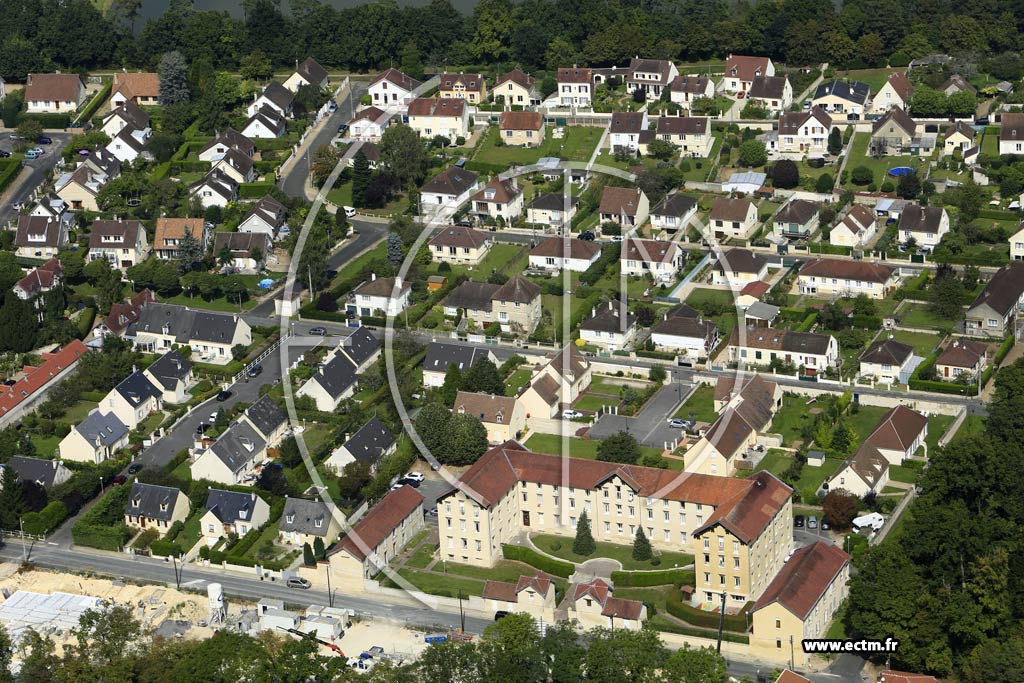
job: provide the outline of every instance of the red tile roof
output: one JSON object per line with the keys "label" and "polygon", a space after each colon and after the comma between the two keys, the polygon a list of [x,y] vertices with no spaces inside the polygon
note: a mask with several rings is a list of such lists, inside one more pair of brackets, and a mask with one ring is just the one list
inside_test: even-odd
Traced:
{"label": "red tile roof", "polygon": [[145,289],[135,295],[127,302],[118,302],[112,305],[110,311],[104,321],[105,327],[114,334],[121,335],[131,323],[136,322],[139,318],[143,307],[148,303],[157,300],[150,289]]}
{"label": "red tile roof", "polygon": [[892,268],[879,264],[861,260],[857,261],[838,259],[824,259],[820,258],[806,262],[799,272],[800,276],[815,276],[823,278],[833,278],[845,280],[852,280],[882,284],[888,282],[894,272]]}
{"label": "red tile roof", "polygon": [[610,586],[603,580],[598,577],[589,582],[577,584],[574,593],[573,601],[575,602],[587,596],[589,596],[594,599],[602,605],[606,602],[611,591]]}
{"label": "red tile roof", "polygon": [[639,601],[612,597],[608,597],[603,605],[602,615],[617,618],[633,620],[637,620],[641,618],[644,605]]}
{"label": "red tile roof", "polygon": [[745,480],[749,485],[745,490],[720,504],[706,523],[693,533],[697,536],[719,524],[743,542],[748,544],[756,540],[791,496],[793,489],[768,472],[762,470]]}
{"label": "red tile roof", "polygon": [[938,683],[938,679],[931,675],[911,673],[891,670],[886,670],[881,673],[878,678],[878,683]]}
{"label": "red tile roof", "polygon": [[775,683],[811,683],[810,679],[807,678],[788,669],[785,669],[776,680]]}
{"label": "red tile roof", "polygon": [[80,340],[74,340],[55,353],[43,354],[44,363],[37,367],[25,366],[26,376],[12,385],[0,387],[0,416],[5,415],[44,388],[63,371],[75,364],[88,349]]}
{"label": "red tile roof", "polygon": [[731,55],[727,58],[725,70],[726,76],[737,78],[742,81],[751,82],[758,75],[762,76],[767,75],[767,69],[770,59],[766,57]]}
{"label": "red tile roof", "polygon": [[416,512],[423,502],[424,498],[415,488],[407,485],[389,493],[360,520],[352,529],[328,554],[334,554],[344,549],[361,562],[366,559],[369,554],[363,550],[368,549],[370,553],[375,552],[377,547],[408,517]]}
{"label": "red tile roof", "polygon": [[533,131],[540,130],[543,126],[543,118],[540,112],[526,111],[506,111],[501,113],[500,124],[500,130],[526,130]]}
{"label": "red tile roof", "polygon": [[541,595],[546,595],[553,583],[551,577],[542,571],[533,576],[521,575],[514,592],[518,593],[528,588],[532,588]]}
{"label": "red tile roof", "polygon": [[517,585],[509,582],[489,580],[485,583],[482,595],[483,599],[497,600],[514,603],[517,602]]}
{"label": "red tile roof", "polygon": [[63,273],[63,268],[59,260],[55,256],[33,270],[16,283],[16,287],[29,295],[32,295],[39,291],[53,287],[54,283],[60,278]]}
{"label": "red tile roof", "polygon": [[462,117],[465,111],[465,100],[456,98],[418,98],[409,103],[407,114],[411,116]]}
{"label": "red tile roof", "polygon": [[748,283],[740,292],[740,296],[751,296],[758,299],[771,289],[771,285],[765,282],[758,280]]}
{"label": "red tile roof", "polygon": [[129,73],[114,73],[112,94],[121,93],[128,99],[139,98],[158,98],[160,81],[157,73],[151,72]]}
{"label": "red tile roof", "polygon": [[754,605],[752,611],[756,611],[773,603],[777,602],[801,619],[805,619],[831,583],[850,560],[850,556],[837,546],[823,541],[819,541],[796,551]]}

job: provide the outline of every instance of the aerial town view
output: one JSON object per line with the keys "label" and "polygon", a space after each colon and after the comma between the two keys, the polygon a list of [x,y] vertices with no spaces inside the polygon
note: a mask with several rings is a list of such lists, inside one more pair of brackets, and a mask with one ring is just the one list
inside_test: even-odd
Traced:
{"label": "aerial town view", "polygon": [[1014,1],[864,0],[1,0],[0,18],[0,683],[1024,683],[1024,431],[1024,6]]}

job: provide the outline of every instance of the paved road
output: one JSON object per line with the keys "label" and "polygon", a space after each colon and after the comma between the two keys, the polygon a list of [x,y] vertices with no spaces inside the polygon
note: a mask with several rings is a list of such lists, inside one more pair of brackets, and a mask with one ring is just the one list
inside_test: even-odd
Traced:
{"label": "paved road", "polygon": [[361,81],[350,81],[351,87],[347,95],[338,101],[338,108],[327,120],[305,145],[302,151],[303,158],[297,159],[279,182],[279,186],[288,196],[306,198],[305,188],[310,169],[310,161],[315,150],[321,146],[329,144],[337,136],[339,126],[347,122],[352,118],[354,109],[363,93],[367,90],[368,84]]}
{"label": "paved road", "polygon": [[630,417],[608,414],[602,415],[587,434],[593,438],[601,439],[622,431],[626,431],[635,436],[640,444],[657,448],[664,448],[665,443],[681,437],[682,429],[672,428],[667,424],[667,420],[675,409],[689,393],[691,385],[677,381],[661,388],[636,416]]}
{"label": "paved road", "polygon": [[[62,159],[60,152],[71,139],[71,135],[66,133],[52,132],[47,132],[47,136],[53,140],[52,144],[39,146],[46,151],[43,156],[35,160],[24,160],[23,165],[32,169],[32,173],[20,181],[15,181],[5,194],[9,197],[10,201],[0,205],[0,225],[6,224],[8,220],[14,219],[17,213],[12,206],[13,202],[24,201],[30,196],[32,191],[44,181],[49,178],[52,170]],[[11,152],[13,143],[9,138],[9,134],[0,134],[0,149]]]}

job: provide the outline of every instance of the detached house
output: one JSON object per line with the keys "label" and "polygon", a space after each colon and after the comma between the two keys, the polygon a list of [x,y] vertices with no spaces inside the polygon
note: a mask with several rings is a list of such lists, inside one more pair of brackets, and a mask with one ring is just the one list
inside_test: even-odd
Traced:
{"label": "detached house", "polygon": [[41,265],[31,270],[13,286],[13,290],[20,300],[29,300],[39,295],[61,286],[64,269],[57,257],[52,257]]}
{"label": "detached house", "polygon": [[588,68],[579,68],[574,66],[569,68],[559,68],[557,74],[557,103],[562,106],[587,108],[591,105],[594,87],[592,70]]}
{"label": "detached house", "polygon": [[832,80],[821,83],[815,90],[812,100],[812,106],[822,108],[825,112],[835,114],[844,114],[853,119],[863,117],[867,112],[867,106],[870,95],[870,86],[864,82]]}
{"label": "detached house", "polygon": [[500,220],[508,223],[519,217],[523,210],[523,192],[514,178],[505,180],[494,177],[484,187],[470,197],[470,212],[482,220]]}
{"label": "detached house", "polygon": [[287,415],[269,395],[264,395],[245,409],[241,418],[257,431],[267,444],[268,448],[275,446],[289,432],[290,428]]}
{"label": "detached house", "polygon": [[287,132],[287,120],[277,109],[268,105],[263,105],[253,112],[243,125],[241,133],[248,137],[255,139],[275,139],[283,137]]}
{"label": "detached house", "polygon": [[255,144],[245,135],[230,127],[222,131],[219,131],[213,139],[201,149],[198,155],[199,160],[213,164],[223,158],[229,151],[233,150],[251,159],[255,156]]}
{"label": "detached house", "polygon": [[746,249],[733,248],[727,251],[718,260],[713,271],[713,285],[727,285],[739,289],[754,281],[767,281],[768,261],[765,257]]}
{"label": "detached house", "polygon": [[872,444],[892,465],[899,465],[912,456],[924,445],[928,430],[928,418],[921,414],[903,405],[897,405],[888,411],[865,441]]}
{"label": "detached house", "polygon": [[600,222],[613,222],[625,229],[639,227],[647,220],[649,212],[649,200],[642,190],[638,188],[606,186],[602,192],[599,208]]}
{"label": "detached house", "polygon": [[961,152],[961,156],[965,156],[968,151],[976,146],[977,131],[971,126],[963,122],[958,121],[946,127],[943,132],[943,146],[942,151],[944,155],[952,155],[958,148]]}
{"label": "detached house", "polygon": [[536,79],[519,69],[514,69],[500,76],[490,93],[496,102],[501,97],[507,109],[511,106],[520,106],[526,108],[536,106],[541,103],[541,95],[536,83]]}
{"label": "detached house", "polygon": [[367,464],[372,472],[376,472],[378,466],[382,459],[395,452],[397,444],[394,436],[375,415],[354,434],[350,436],[346,435],[344,443],[332,453],[324,463],[341,476],[346,465],[355,462],[361,462]]}
{"label": "detached house", "polygon": [[6,466],[11,467],[21,482],[27,481],[35,483],[48,491],[54,487],[70,480],[73,475],[70,469],[59,460],[18,456],[11,457]]}
{"label": "detached house", "polygon": [[181,258],[179,249],[187,232],[198,246],[200,257],[206,252],[208,235],[206,223],[202,218],[176,218],[158,217],[156,223],[153,250],[157,257],[164,260],[175,260]]}
{"label": "detached house", "polygon": [[999,155],[1020,155],[1024,154],[1024,114],[1020,113],[1003,113],[1001,121],[999,135]]}
{"label": "detached house", "polygon": [[672,102],[677,104],[687,113],[691,111],[694,100],[702,98],[714,98],[715,84],[711,79],[705,76],[687,75],[679,75],[672,82],[670,86],[670,97]]}
{"label": "detached house", "polygon": [[872,240],[876,232],[876,217],[874,212],[864,205],[854,204],[839,223],[831,229],[829,236],[829,241],[832,245],[855,247],[864,247]]}
{"label": "detached house", "polygon": [[939,377],[947,381],[963,378],[970,380],[974,380],[980,377],[987,366],[988,345],[981,342],[964,339],[954,339],[938,356],[935,363],[936,372]]}
{"label": "detached house", "polygon": [[898,225],[898,233],[901,241],[905,242],[913,238],[918,246],[933,250],[941,242],[942,238],[950,229],[949,215],[942,206],[932,206],[922,207],[917,204],[908,204],[901,213]]}
{"label": "detached house", "polygon": [[221,172],[238,184],[249,183],[255,181],[256,175],[253,160],[234,149],[228,149],[221,158],[213,162],[211,166],[212,172]]}
{"label": "detached house", "polygon": [[412,100],[414,90],[420,86],[420,82],[393,68],[390,68],[376,77],[370,84],[368,90],[373,105],[378,106],[394,105],[399,106],[407,104]]}
{"label": "detached house", "polygon": [[462,99],[471,104],[479,104],[485,101],[487,96],[486,80],[482,74],[469,74],[461,73],[443,73],[439,75],[439,96],[443,98]]}
{"label": "detached house", "polygon": [[20,257],[29,258],[54,258],[62,247],[67,243],[68,233],[66,224],[61,220],[49,217],[20,215],[18,219],[17,231],[14,240],[15,254]]}
{"label": "detached house", "polygon": [[312,548],[318,538],[327,547],[336,540],[341,531],[342,526],[332,513],[327,503],[321,500],[309,500],[286,496],[285,505],[279,521],[279,538],[283,543],[302,548],[306,543]]}
{"label": "detached house", "polygon": [[449,166],[422,186],[420,190],[421,194],[421,212],[425,214],[441,209],[454,209],[466,201],[478,185],[478,174],[457,166]]}
{"label": "detached house", "polygon": [[628,312],[626,304],[609,300],[607,307],[602,306],[593,309],[591,316],[583,321],[579,326],[580,336],[586,343],[612,351],[625,349],[633,343],[637,332],[637,321],[636,316]]}
{"label": "detached house", "polygon": [[959,74],[952,74],[938,89],[948,96],[960,92],[967,92],[973,94],[977,94],[977,89],[962,76]]}
{"label": "detached house", "polygon": [[215,206],[223,208],[238,198],[239,183],[231,176],[218,169],[210,171],[200,180],[189,186],[189,192],[191,197],[198,200],[203,209]]}
{"label": "detached house", "polygon": [[219,260],[221,255],[226,251],[230,254],[230,260],[225,268],[230,271],[244,273],[254,273],[259,271],[268,260],[273,260],[273,248],[269,236],[261,232],[246,233],[242,232],[219,232],[214,235],[212,252]]}
{"label": "detached house", "polygon": [[258,96],[254,96],[254,101],[247,107],[247,113],[250,117],[256,114],[264,106],[269,107],[274,110],[282,117],[286,118],[291,116],[294,99],[294,94],[279,83],[271,81]]}
{"label": "detached house", "polygon": [[489,444],[502,443],[510,439],[518,438],[525,427],[525,409],[515,398],[474,392],[459,391],[452,408],[452,413],[470,415],[480,420],[487,432]]}
{"label": "detached house", "polygon": [[1002,339],[1016,332],[1016,319],[1024,304],[1024,262],[1014,261],[1002,267],[989,281],[983,290],[972,303],[966,314],[965,333],[970,336]]}
{"label": "detached house", "polygon": [[724,91],[732,93],[749,91],[757,77],[775,76],[775,68],[770,58],[764,57],[729,55],[726,60],[725,73],[721,86]]}
{"label": "detached house", "polygon": [[105,260],[114,268],[119,268],[123,271],[143,261],[148,255],[149,246],[147,242],[145,229],[139,221],[128,221],[95,219],[91,227],[89,241],[89,251],[87,261]]}
{"label": "detached house", "polygon": [[899,275],[894,269],[880,264],[861,260],[850,260],[820,258],[807,261],[799,270],[798,281],[799,290],[802,294],[846,297],[852,298],[862,294],[872,299],[883,299],[899,286]]}
{"label": "detached house", "polygon": [[865,441],[850,458],[846,460],[832,476],[827,479],[822,485],[823,491],[843,490],[856,496],[862,498],[870,493],[881,493],[889,480],[889,462],[871,442]]}
{"label": "detached house", "polygon": [[359,140],[369,142],[375,142],[379,141],[388,125],[389,117],[384,111],[374,106],[370,106],[360,110],[355,115],[348,123],[347,137],[353,140]]}
{"label": "detached house", "polygon": [[641,150],[653,138],[653,134],[649,129],[649,121],[646,111],[639,112],[613,112],[609,127],[609,146],[613,152],[634,153]]}
{"label": "detached house", "polygon": [[556,417],[563,406],[571,405],[592,383],[593,369],[588,359],[573,344],[569,344],[533,375],[529,383],[520,393],[518,399],[525,407],[528,419],[534,415],[546,419]]}
{"label": "detached house", "polygon": [[352,290],[350,302],[346,304],[346,308],[349,312],[361,317],[368,317],[380,314],[387,316],[398,315],[406,308],[411,290],[411,285],[403,280],[400,276],[394,277],[377,278],[375,273],[371,273],[370,280],[365,281]]}
{"label": "detached house", "polygon": [[125,508],[125,524],[136,529],[154,528],[164,534],[177,522],[184,523],[190,512],[191,505],[187,496],[177,488],[137,482],[133,482]]}
{"label": "detached house", "polygon": [[352,397],[355,393],[358,384],[357,369],[354,363],[343,354],[336,354],[330,361],[322,365],[320,369],[295,393],[299,396],[311,396],[315,402],[318,410],[325,412],[332,412],[336,410],[341,401]]}
{"label": "detached house", "polygon": [[491,248],[492,242],[484,232],[463,226],[452,226],[443,228],[432,238],[428,244],[432,260],[436,262],[445,262],[451,264],[478,265]]}
{"label": "detached house", "polygon": [[561,193],[547,193],[536,196],[527,206],[526,223],[548,226],[554,228],[560,228],[566,224],[570,224],[577,211],[579,203],[579,196],[566,197]]}
{"label": "detached house", "polygon": [[595,578],[586,583],[574,584],[572,603],[569,607],[569,618],[576,619],[582,626],[609,628],[639,632],[647,618],[647,608],[644,602],[613,597],[613,588],[601,578]]}
{"label": "detached house", "polygon": [[677,231],[686,227],[691,219],[696,214],[698,206],[695,198],[678,193],[667,195],[651,212],[650,217],[652,227],[657,230],[664,230],[673,234]]}
{"label": "detached house", "polygon": [[92,412],[81,422],[73,427],[61,441],[58,447],[59,457],[63,460],[94,464],[98,464],[112,457],[119,451],[128,446],[129,427],[122,422],[116,415],[110,412],[104,413],[97,409]]}
{"label": "detached house", "polygon": [[677,309],[665,314],[662,319],[651,328],[651,339],[657,349],[676,353],[692,361],[708,358],[721,341],[720,333],[714,322],[702,319],[699,314],[693,316],[687,315]]}
{"label": "detached house", "polygon": [[529,614],[539,621],[553,623],[557,620],[554,615],[556,604],[556,584],[545,572],[539,572],[533,576],[521,575],[517,583],[492,580],[486,580],[482,594],[485,604],[495,612],[512,612]]}
{"label": "detached house", "polygon": [[828,138],[833,124],[831,117],[822,109],[815,107],[809,111],[784,113],[780,116],[777,132],[766,134],[765,139],[770,149],[782,155],[819,156],[826,154]]}
{"label": "detached house", "polygon": [[560,272],[564,267],[574,272],[584,272],[596,262],[601,254],[601,246],[598,242],[575,239],[569,237],[550,237],[540,242],[529,254],[529,265],[531,269]]}
{"label": "detached house", "polygon": [[898,108],[904,111],[908,110],[911,97],[915,88],[909,78],[902,72],[894,72],[886,82],[872,98],[872,113],[881,114],[893,108]]}
{"label": "detached house", "polygon": [[108,411],[114,415],[130,429],[136,429],[149,415],[162,409],[163,405],[163,392],[154,385],[142,371],[135,371],[112,389],[100,402],[99,409]]}
{"label": "detached house", "polygon": [[838,341],[832,335],[797,332],[784,329],[747,326],[738,326],[733,332],[728,343],[728,355],[730,362],[742,363],[750,366],[767,367],[774,359],[802,370],[803,375],[815,375],[837,365],[839,357]]}
{"label": "detached house", "polygon": [[214,546],[223,537],[233,534],[241,538],[251,531],[260,528],[269,521],[270,509],[266,501],[253,492],[247,493],[210,488],[205,507],[206,511],[200,521],[201,534],[208,546]]}
{"label": "detached house", "polygon": [[627,90],[634,92],[639,89],[644,92],[647,101],[656,101],[660,99],[664,90],[669,87],[679,74],[678,69],[674,63],[668,60],[644,59],[635,56],[630,62],[628,75],[626,79]]}
{"label": "detached house", "polygon": [[682,267],[685,256],[681,248],[674,242],[629,238],[623,243],[620,259],[620,267],[623,275],[638,277],[649,277],[654,281],[668,282],[673,280]]}
{"label": "detached house", "polygon": [[203,479],[227,485],[240,485],[251,484],[256,478],[256,467],[266,456],[267,443],[248,421],[239,419],[234,422],[207,448],[198,454],[190,466],[191,475],[193,480]]}
{"label": "detached house", "polygon": [[275,239],[286,222],[286,207],[269,195],[265,195],[252,206],[239,223],[237,230],[240,233],[258,233],[266,235],[269,239]]}
{"label": "detached house", "polygon": [[505,111],[501,113],[499,128],[500,136],[505,145],[535,147],[543,142],[545,135],[545,129],[543,117],[539,112],[529,111]]}
{"label": "detached house", "polygon": [[150,301],[141,307],[134,322],[128,325],[125,335],[140,350],[152,353],[169,351],[173,345],[188,345],[192,350],[196,360],[218,364],[227,364],[232,358],[231,349],[239,344],[248,347],[252,342],[251,328],[246,321],[237,315],[190,309],[186,307]]}
{"label": "detached house", "polygon": [[103,118],[100,128],[108,137],[113,138],[126,129],[140,131],[150,129],[151,125],[150,115],[130,100],[114,108]]}
{"label": "detached house", "polygon": [[655,135],[657,139],[669,142],[678,148],[682,157],[708,157],[714,139],[711,134],[710,117],[692,117],[660,116],[657,121]]}
{"label": "detached house", "polygon": [[453,142],[460,138],[465,138],[469,133],[469,112],[464,99],[450,98],[417,98],[408,104],[408,125],[422,137],[428,139],[432,139],[436,136],[442,136]]}
{"label": "detached house", "polygon": [[153,157],[146,147],[147,142],[152,131],[148,128],[142,130],[125,128],[118,133],[104,148],[122,163],[129,164],[140,158],[151,160]]}
{"label": "detached house", "polygon": [[86,98],[86,89],[81,77],[77,74],[50,73],[46,74],[28,73],[24,94],[27,112],[31,114],[38,113],[42,114],[51,113],[73,113],[83,104]]}
{"label": "detached house", "polygon": [[319,89],[326,88],[328,83],[328,73],[313,57],[308,57],[296,67],[295,71],[283,84],[284,88],[295,94],[301,86],[312,86]]}
{"label": "detached house", "polygon": [[778,211],[772,219],[773,225],[773,233],[777,236],[792,239],[799,239],[806,238],[817,229],[819,221],[819,207],[817,203],[799,199],[792,199]]}
{"label": "detached house", "polygon": [[787,76],[778,77],[772,76],[759,76],[754,79],[750,87],[747,97],[749,101],[755,102],[771,113],[778,114],[788,110],[793,100],[793,90]]}
{"label": "detached house", "polygon": [[441,387],[449,368],[454,365],[459,372],[464,374],[479,361],[485,359],[495,362],[495,358],[490,349],[472,346],[439,342],[430,342],[427,346],[426,353],[423,363],[423,386],[428,387]]}
{"label": "detached house", "polygon": [[541,287],[516,274],[503,285],[467,281],[458,286],[443,302],[445,314],[451,316],[457,315],[460,309],[464,311],[467,318],[482,326],[486,326],[497,321],[505,332],[520,328],[529,335],[541,321]]}
{"label": "detached house", "polygon": [[757,206],[752,202],[745,199],[717,197],[709,216],[709,227],[717,240],[735,239],[747,240],[757,228],[758,222]]}
{"label": "detached house", "polygon": [[112,107],[119,107],[129,102],[134,105],[145,106],[154,106],[159,104],[159,89],[160,83],[159,74],[152,72],[116,72],[113,77],[113,82],[110,99]]}
{"label": "detached house", "polygon": [[56,195],[68,205],[70,209],[75,211],[82,210],[93,212],[99,212],[100,208],[96,200],[97,194],[109,181],[119,173],[119,163],[116,173],[112,175],[106,172],[97,170],[84,162],[71,172],[61,174],[55,182],[54,191]]}
{"label": "detached house", "polygon": [[896,383],[906,384],[916,365],[912,346],[888,338],[875,342],[861,354],[859,372],[861,376],[875,377],[878,381],[889,384]]}
{"label": "detached house", "polygon": [[170,350],[150,365],[142,372],[152,385],[162,392],[162,401],[166,403],[180,404],[188,401],[191,397],[187,390],[194,384],[191,362],[186,359],[176,350]]}
{"label": "detached house", "polygon": [[869,151],[874,155],[911,155],[929,154],[934,145],[934,137],[919,138],[917,134],[917,125],[914,121],[902,108],[892,107],[879,119],[872,126]]}

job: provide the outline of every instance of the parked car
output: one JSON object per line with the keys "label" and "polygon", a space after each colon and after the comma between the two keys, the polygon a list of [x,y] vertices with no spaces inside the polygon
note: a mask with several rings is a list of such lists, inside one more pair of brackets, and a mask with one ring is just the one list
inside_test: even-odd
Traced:
{"label": "parked car", "polygon": [[144,466],[143,463],[138,462],[132,463],[129,467],[127,471],[129,475],[133,475],[137,473],[142,470]]}
{"label": "parked car", "polygon": [[127,481],[127,476],[120,474],[114,477],[112,481],[112,485],[119,486],[125,484]]}
{"label": "parked car", "polygon": [[286,583],[287,587],[292,588],[305,589],[309,589],[311,586],[310,582],[306,579],[301,577],[293,576],[288,578]]}
{"label": "parked car", "polygon": [[233,394],[233,392],[226,390],[221,390],[216,396],[216,401],[223,402],[229,399]]}
{"label": "parked car", "polygon": [[687,421],[682,419],[674,418],[670,419],[668,423],[670,427],[675,428],[683,429],[687,427]]}
{"label": "parked car", "polygon": [[818,529],[818,522],[816,516],[812,515],[807,519],[807,525],[808,529]]}
{"label": "parked car", "polygon": [[20,211],[25,208],[25,206],[24,202],[18,201],[17,201],[12,204],[12,206],[15,210],[16,211]]}
{"label": "parked car", "polygon": [[0,150],[0,158],[7,158],[11,156],[11,152],[4,150]]}
{"label": "parked car", "polygon": [[254,378],[259,376],[263,371],[262,365],[257,364],[251,367],[248,371],[248,376]]}
{"label": "parked car", "polygon": [[409,472],[403,477],[407,480],[420,482],[424,481],[424,474],[417,472]]}
{"label": "parked car", "polygon": [[42,156],[42,151],[38,151],[34,149],[25,153],[24,158],[29,160],[36,159]]}
{"label": "parked car", "polygon": [[48,137],[44,136],[37,139],[37,143],[40,144],[47,145],[52,144],[52,139]]}
{"label": "parked car", "polygon": [[508,616],[509,612],[505,610],[498,610],[495,614],[494,621],[498,621]]}
{"label": "parked car", "polygon": [[613,235],[611,236],[610,237],[610,241],[614,243],[619,242],[623,242],[625,238],[621,235]]}
{"label": "parked car", "polygon": [[578,239],[586,241],[592,241],[595,239],[595,235],[593,231],[588,230],[582,232],[578,235]]}
{"label": "parked car", "polygon": [[205,434],[205,433],[212,425],[204,422],[199,424],[196,430],[196,434],[199,435]]}
{"label": "parked car", "polygon": [[579,411],[572,409],[563,410],[562,415],[563,419],[573,419],[583,417],[583,413]]}
{"label": "parked car", "polygon": [[215,422],[218,416],[219,412],[220,411],[216,411],[212,412],[209,418],[211,423]]}
{"label": "parked car", "polygon": [[309,330],[309,334],[315,336],[326,336],[326,328],[317,326],[319,327],[314,327]]}
{"label": "parked car", "polygon": [[831,526],[829,521],[827,517],[823,517],[821,521],[821,529],[825,531],[831,530]]}
{"label": "parked car", "polygon": [[402,488],[407,484],[403,481],[399,481],[392,485],[390,489],[391,491],[395,491],[400,489]]}
{"label": "parked car", "polygon": [[338,128],[338,133],[340,134],[344,134],[347,130],[349,125],[345,124],[341,124]]}
{"label": "parked car", "polygon": [[346,217],[351,218],[356,217],[356,208],[349,206],[342,206]]}
{"label": "parked car", "polygon": [[412,480],[407,478],[403,478],[395,484],[400,487],[406,485],[410,486],[414,488],[418,488],[422,484],[421,480]]}
{"label": "parked car", "polygon": [[796,515],[794,518],[794,528],[803,528],[805,525],[805,517],[802,515]]}

